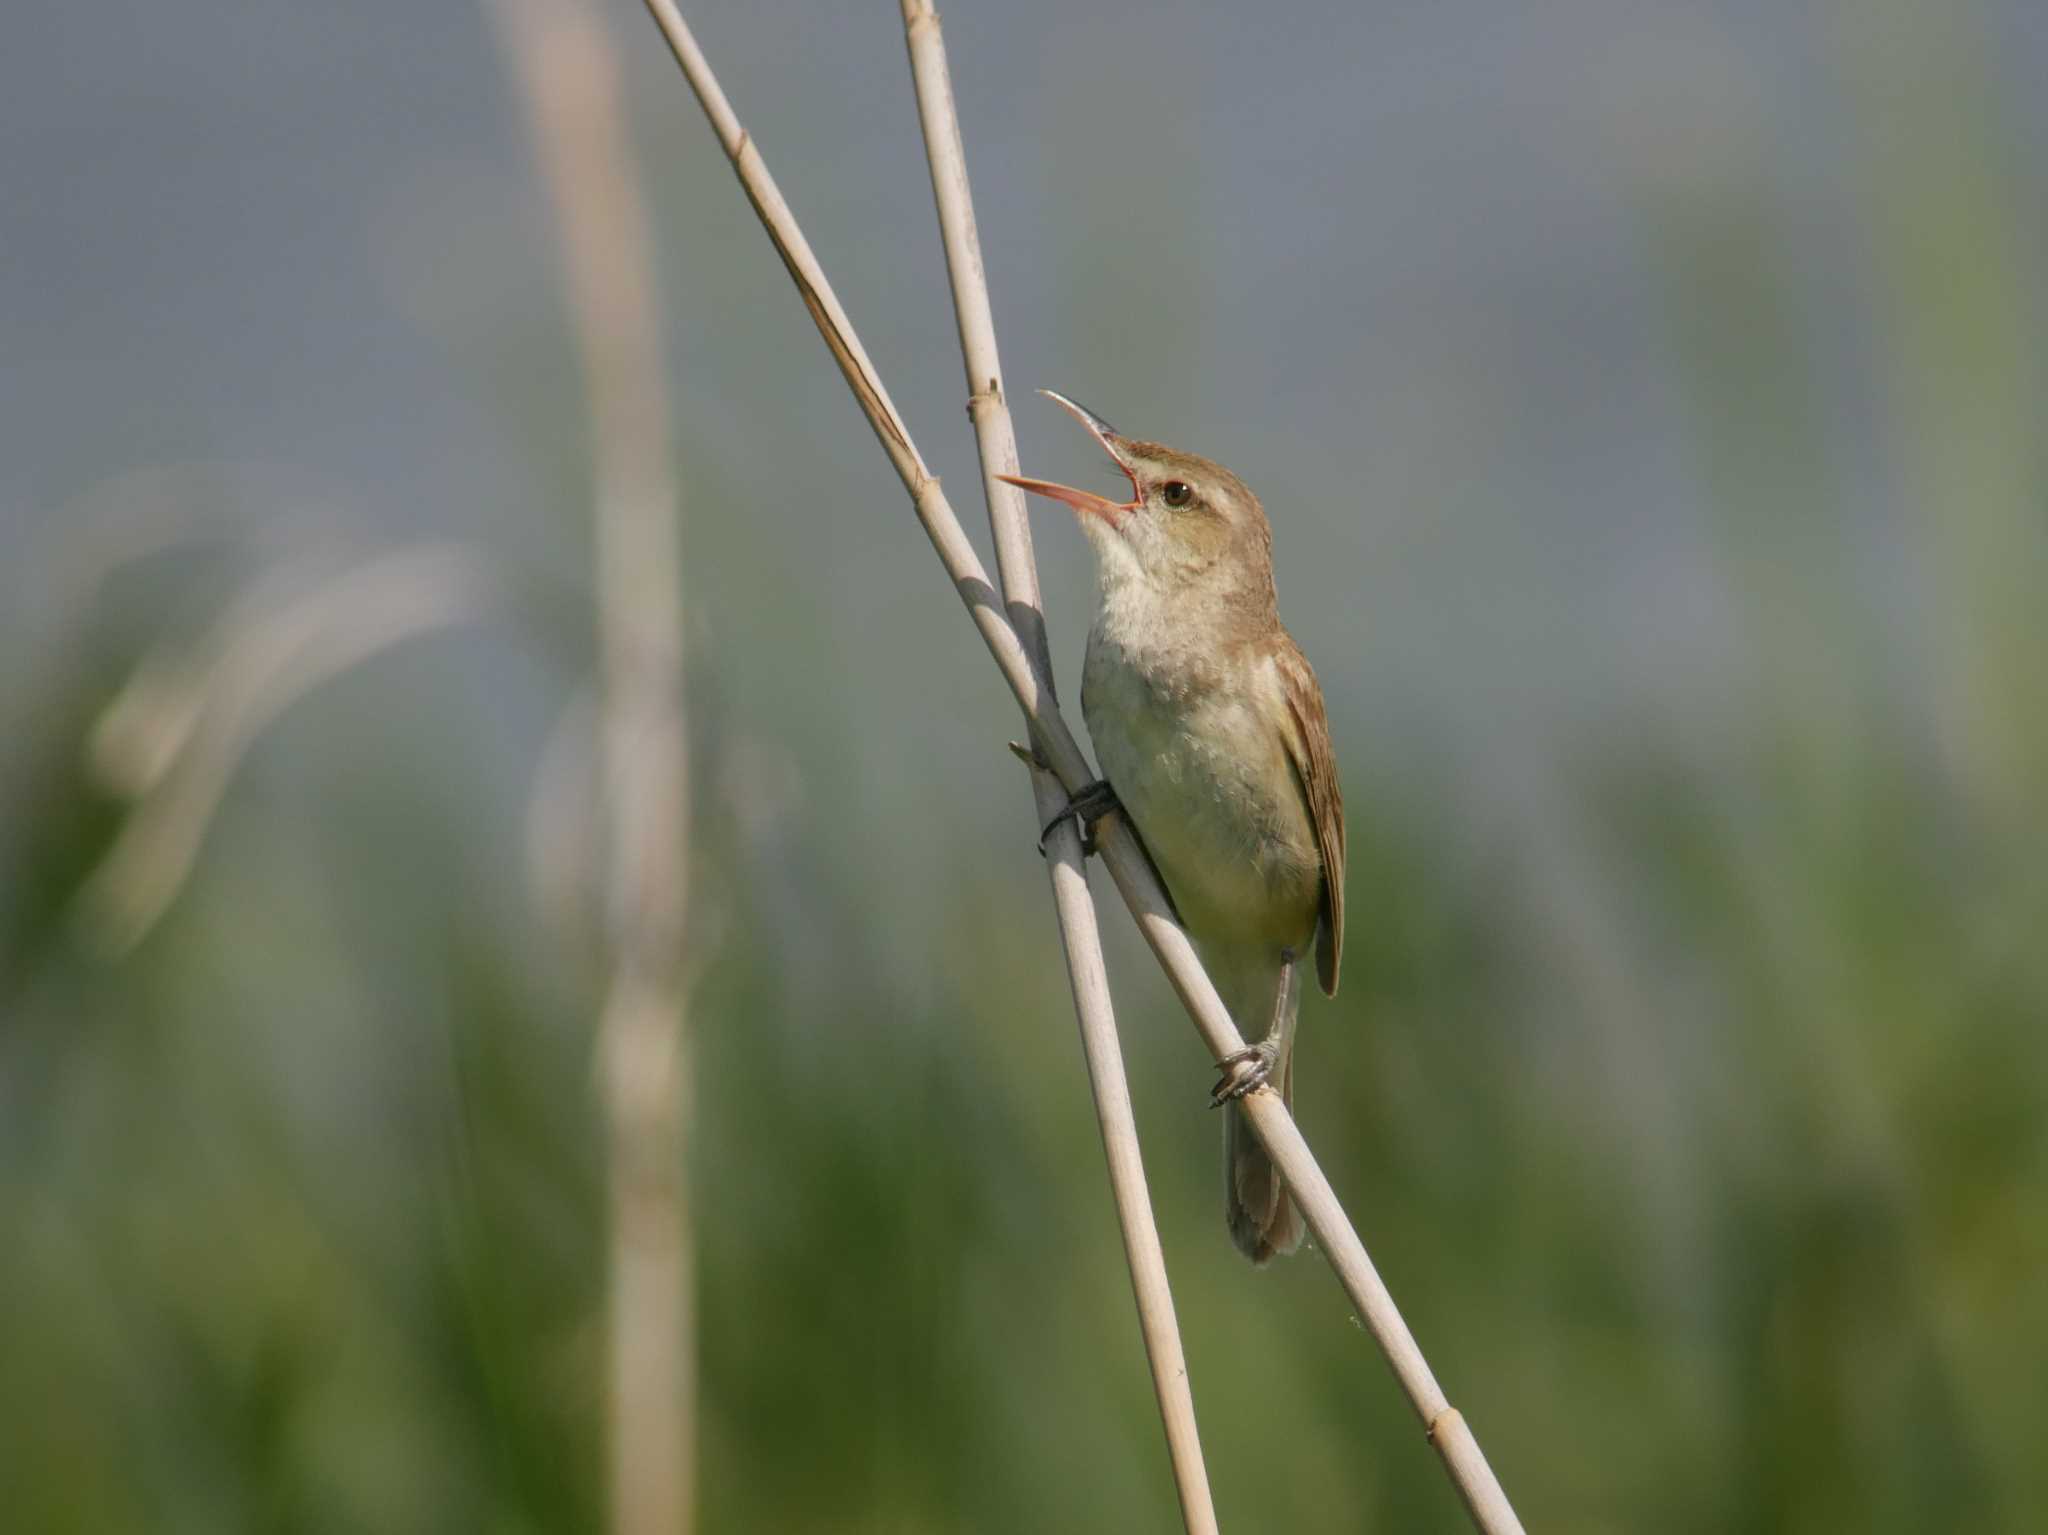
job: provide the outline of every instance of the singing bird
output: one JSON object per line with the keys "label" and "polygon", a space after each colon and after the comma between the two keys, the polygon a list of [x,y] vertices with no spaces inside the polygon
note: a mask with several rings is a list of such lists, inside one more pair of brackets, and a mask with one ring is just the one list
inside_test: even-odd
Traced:
{"label": "singing bird", "polygon": [[[1259,501],[1235,474],[1208,459],[1120,435],[1098,416],[1059,394],[1041,390],[1081,422],[1131,483],[1125,503],[1053,482],[1006,476],[1013,485],[1072,507],[1096,555],[1099,600],[1083,663],[1082,708],[1106,783],[1075,796],[1075,813],[1091,820],[1119,803],[1140,835],[1241,1034],[1258,1042],[1227,1067],[1217,1099],[1231,1100],[1269,1081],[1290,1104],[1300,977],[1312,944],[1320,987],[1335,995],[1342,947],[1345,834],[1341,794],[1322,693],[1313,671],[1278,617],[1269,523]],[[1235,1103],[1225,1110],[1226,1211],[1231,1238],[1254,1265],[1297,1249],[1303,1233],[1302,1216]]]}

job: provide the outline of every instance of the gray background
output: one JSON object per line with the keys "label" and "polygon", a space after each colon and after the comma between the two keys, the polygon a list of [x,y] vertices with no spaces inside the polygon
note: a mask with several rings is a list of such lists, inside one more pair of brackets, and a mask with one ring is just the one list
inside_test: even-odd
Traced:
{"label": "gray background", "polygon": [[[1307,1010],[1302,1119],[1532,1528],[2028,1528],[2039,1515],[2048,1329],[2042,1081],[2048,714],[2040,687],[2047,13],[2030,3],[955,6],[945,16],[1004,356],[1031,471],[1107,485],[1085,439],[1027,388],[1060,387],[1121,426],[1228,462],[1261,493],[1275,522],[1283,614],[1324,678],[1353,821],[1353,948],[1341,1003]],[[0,1485],[17,1478],[29,1529],[587,1529],[597,1500],[593,1138],[583,1076],[591,962],[526,893],[525,816],[543,744],[589,668],[582,412],[546,201],[495,36],[475,7],[184,3],[22,7],[0,52],[0,698],[10,896],[0,1023],[0,1289],[22,1338],[0,1348]],[[650,23],[617,3],[634,131],[657,214],[686,526],[699,836],[708,1510],[717,1529],[1166,1528],[1171,1497],[1146,1397],[1000,687]],[[139,654],[182,639],[281,558],[464,539],[524,582],[521,616],[395,651],[297,707],[258,743],[167,923],[125,960],[81,947],[63,915],[119,817],[78,765],[91,716]],[[1104,911],[1225,1524],[1237,1528],[1454,1528],[1451,1496],[1314,1258],[1251,1277],[1220,1238],[1204,1063],[1113,905]],[[707,3],[687,10],[926,452],[971,522],[979,504],[945,282],[894,8]],[[1083,541],[1049,508],[1037,523],[1057,665],[1072,686],[1092,596]]]}

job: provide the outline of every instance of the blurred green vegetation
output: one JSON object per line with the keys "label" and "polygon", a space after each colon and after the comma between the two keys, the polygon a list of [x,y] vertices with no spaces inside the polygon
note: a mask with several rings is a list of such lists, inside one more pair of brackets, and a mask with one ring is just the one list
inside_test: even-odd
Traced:
{"label": "blurred green vegetation", "polygon": [[[1477,769],[1422,707],[1346,685],[1365,658],[1310,649],[1330,685],[1352,819],[1352,944],[1342,998],[1306,1013],[1300,1117],[1430,1358],[1533,1530],[2037,1530],[2048,1492],[2048,473],[2041,450],[2039,167],[2015,167],[1983,38],[1902,6],[1835,6],[1820,36],[1848,125],[1868,324],[1855,349],[1910,516],[1875,532],[1841,463],[1839,362],[1816,363],[1767,140],[1675,114],[1705,145],[1623,144],[1603,166],[1647,254],[1704,509],[1693,575],[1726,602],[1732,636],[1650,686],[1519,707],[1572,715],[1548,746]],[[584,671],[570,520],[502,553],[551,572],[480,627],[401,648],[307,698],[255,744],[165,920],[129,953],[94,947],[77,904],[128,812],[84,765],[94,722],[143,656],[192,643],[221,598],[264,568],[252,543],[160,550],[83,583],[8,664],[0,839],[0,1526],[11,1532],[584,1531],[601,1528],[602,1152],[589,1066],[598,966],[588,887],[529,879],[533,775]],[[1012,721],[933,570],[915,644],[962,654],[973,692],[910,701],[926,741],[875,740],[860,600],[784,610],[808,553],[756,524],[757,466],[720,455],[717,423],[690,421],[696,1143],[706,1530],[885,1532],[1172,1528],[1174,1509],[1020,781],[999,746]],[[1458,1529],[1458,1508],[1371,1345],[1313,1255],[1253,1274],[1224,1241],[1204,1061],[1100,881],[1142,1126],[1223,1524],[1228,1530]],[[480,406],[503,418],[520,479],[559,507],[579,496],[574,374],[545,315],[462,354]],[[927,558],[902,511],[865,480],[842,509],[891,560]],[[798,417],[824,364],[792,342],[734,367],[787,367]],[[572,773],[551,823],[573,853],[589,787]],[[1282,554],[1318,563],[1313,523]]]}

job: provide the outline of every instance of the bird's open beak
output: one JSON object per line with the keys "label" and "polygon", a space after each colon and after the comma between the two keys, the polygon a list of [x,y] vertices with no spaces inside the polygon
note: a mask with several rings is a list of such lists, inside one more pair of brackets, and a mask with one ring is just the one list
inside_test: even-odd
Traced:
{"label": "bird's open beak", "polygon": [[1065,503],[1082,515],[1096,517],[1114,529],[1119,528],[1124,518],[1139,507],[1137,479],[1119,448],[1121,438],[1108,423],[1075,402],[1053,391],[1038,391],[1064,408],[1086,427],[1125,475],[1131,480],[1133,500],[1120,504],[1095,493],[1047,481],[1004,475],[998,477],[1029,492]]}

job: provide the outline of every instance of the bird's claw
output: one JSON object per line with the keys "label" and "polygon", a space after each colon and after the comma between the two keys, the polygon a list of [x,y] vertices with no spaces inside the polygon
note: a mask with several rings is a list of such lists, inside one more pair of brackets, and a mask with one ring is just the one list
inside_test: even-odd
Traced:
{"label": "bird's claw", "polygon": [[1211,1094],[1211,1108],[1218,1107],[1242,1098],[1267,1084],[1278,1061],[1279,1047],[1276,1041],[1265,1040],[1224,1057],[1218,1064],[1221,1075]]}
{"label": "bird's claw", "polygon": [[1122,809],[1116,793],[1107,780],[1098,779],[1070,796],[1066,806],[1041,829],[1037,844],[1040,854],[1044,856],[1046,841],[1055,829],[1071,821],[1080,834],[1083,859],[1097,851],[1092,825],[1106,814]]}

